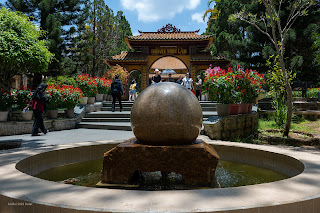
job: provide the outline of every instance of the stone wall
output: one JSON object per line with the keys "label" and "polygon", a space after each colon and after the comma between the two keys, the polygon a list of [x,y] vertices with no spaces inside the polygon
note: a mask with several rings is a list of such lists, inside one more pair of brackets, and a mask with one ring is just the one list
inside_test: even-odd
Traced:
{"label": "stone wall", "polygon": [[232,115],[224,117],[215,122],[212,122],[204,121],[203,126],[204,124],[204,134],[210,137],[210,139],[217,140],[227,140],[246,137],[256,132],[258,121],[258,114],[256,113],[250,113],[252,114],[240,115]]}
{"label": "stone wall", "polygon": [[[45,127],[51,131],[57,131],[64,130],[75,129],[77,124],[80,123],[81,119],[85,116],[85,114],[89,112],[100,111],[102,106],[101,102],[99,103],[95,103],[94,105],[78,106],[76,107],[75,112],[77,116],[74,118],[60,118],[63,113],[59,113],[59,118],[57,119],[44,119],[44,123]],[[0,122],[0,136],[18,135],[23,134],[31,134],[32,130],[33,122],[35,121],[31,120],[33,121],[16,121]]]}

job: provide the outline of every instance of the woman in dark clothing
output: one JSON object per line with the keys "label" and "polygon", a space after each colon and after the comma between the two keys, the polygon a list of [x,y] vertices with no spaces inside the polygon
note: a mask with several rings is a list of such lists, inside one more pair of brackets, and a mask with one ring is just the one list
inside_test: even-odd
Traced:
{"label": "woman in dark clothing", "polygon": [[46,103],[48,100],[48,99],[45,95],[45,91],[48,86],[47,84],[41,83],[37,88],[35,92],[33,93],[32,98],[25,109],[25,110],[29,108],[30,106],[33,110],[33,114],[34,112],[35,119],[32,130],[32,136],[39,136],[38,131],[39,127],[44,134],[45,134],[49,131],[45,128],[43,121],[42,113],[46,110]]}
{"label": "woman in dark clothing", "polygon": [[121,80],[118,78],[120,77],[119,75],[115,75],[114,79],[111,85],[111,94],[113,99],[112,100],[112,112],[116,111],[115,110],[115,107],[116,99],[118,99],[120,107],[120,113],[122,110],[121,96],[123,95],[123,86]]}

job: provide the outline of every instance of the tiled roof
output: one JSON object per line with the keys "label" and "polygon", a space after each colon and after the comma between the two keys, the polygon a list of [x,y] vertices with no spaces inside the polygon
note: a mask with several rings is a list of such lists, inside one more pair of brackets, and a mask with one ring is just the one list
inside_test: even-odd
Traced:
{"label": "tiled roof", "polygon": [[129,52],[125,52],[125,51],[120,54],[121,55],[116,55],[111,57],[112,59],[110,60],[117,61],[147,61],[147,56],[145,55],[140,54],[142,53]]}
{"label": "tiled roof", "polygon": [[205,61],[220,60],[225,60],[225,58],[221,56],[213,56],[208,52],[201,52],[203,53],[198,53],[190,56],[190,60],[193,61]]}
{"label": "tiled roof", "polygon": [[211,38],[213,36],[205,35],[199,35],[195,32],[172,32],[174,33],[168,32],[164,33],[160,32],[143,32],[139,35],[135,36],[129,36],[128,38],[129,40],[140,41],[154,41],[173,40],[177,41],[202,40],[207,40]]}

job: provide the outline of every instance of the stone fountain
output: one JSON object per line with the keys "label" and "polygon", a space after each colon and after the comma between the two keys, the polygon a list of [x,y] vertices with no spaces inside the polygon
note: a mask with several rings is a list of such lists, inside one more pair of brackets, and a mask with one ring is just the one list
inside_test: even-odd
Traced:
{"label": "stone fountain", "polygon": [[195,96],[188,90],[180,85],[173,83],[159,83],[144,90],[139,96],[133,105],[131,113],[131,124],[133,132],[136,137],[128,140],[114,148],[104,154],[103,168],[101,176],[101,183],[106,185],[119,184],[128,184],[136,172],[150,172],[161,171],[162,174],[167,174],[172,172],[182,175],[183,183],[188,186],[201,186],[212,187],[216,168],[218,163],[219,157],[214,148],[203,141],[197,139],[202,126],[202,110],[200,104]]}

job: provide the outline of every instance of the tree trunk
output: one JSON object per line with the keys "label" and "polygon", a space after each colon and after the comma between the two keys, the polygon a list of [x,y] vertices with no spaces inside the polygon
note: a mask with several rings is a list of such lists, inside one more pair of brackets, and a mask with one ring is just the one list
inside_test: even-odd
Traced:
{"label": "tree trunk", "polygon": [[285,65],[284,60],[282,55],[279,55],[279,59],[281,67],[282,72],[284,77],[286,90],[287,96],[287,116],[286,123],[284,129],[283,136],[289,137],[288,136],[290,129],[292,117],[293,108],[292,97],[292,90],[291,86],[289,82],[289,77],[287,72],[285,68]]}

